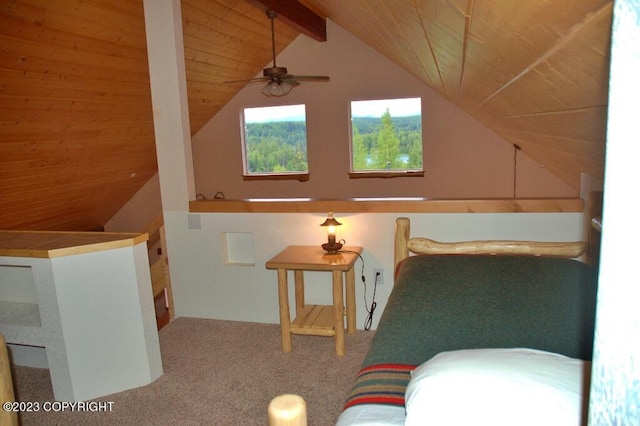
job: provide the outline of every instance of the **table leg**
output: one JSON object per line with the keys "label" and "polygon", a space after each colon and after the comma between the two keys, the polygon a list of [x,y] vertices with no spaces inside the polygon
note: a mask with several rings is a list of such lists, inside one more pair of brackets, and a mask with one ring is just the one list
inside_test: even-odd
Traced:
{"label": "table leg", "polygon": [[335,337],[335,350],[337,355],[341,356],[345,354],[344,320],[343,288],[342,272],[334,270],[332,273],[333,302]]}
{"label": "table leg", "polygon": [[296,312],[296,316],[301,312],[305,305],[304,299],[305,301],[304,281],[303,270],[294,270],[295,288],[295,294]]}
{"label": "table leg", "polygon": [[347,326],[347,330],[348,334],[354,334],[356,331],[356,311],[355,288],[355,273],[353,268],[346,272],[346,308]]}
{"label": "table leg", "polygon": [[288,295],[287,269],[277,269],[278,277],[278,290],[280,314],[281,335],[282,341],[282,350],[285,352],[290,352],[292,347],[291,345],[290,322],[291,321],[290,317]]}

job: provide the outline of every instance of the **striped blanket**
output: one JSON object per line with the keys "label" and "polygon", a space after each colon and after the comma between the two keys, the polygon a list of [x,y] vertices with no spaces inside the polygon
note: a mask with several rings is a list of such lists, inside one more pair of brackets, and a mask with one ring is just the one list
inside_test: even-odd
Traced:
{"label": "striped blanket", "polygon": [[375,404],[394,405],[404,407],[405,401],[404,399],[406,388],[411,377],[411,371],[417,367],[416,365],[400,364],[375,364],[361,369],[358,373],[350,394],[344,407],[346,409],[352,406],[364,404]]}

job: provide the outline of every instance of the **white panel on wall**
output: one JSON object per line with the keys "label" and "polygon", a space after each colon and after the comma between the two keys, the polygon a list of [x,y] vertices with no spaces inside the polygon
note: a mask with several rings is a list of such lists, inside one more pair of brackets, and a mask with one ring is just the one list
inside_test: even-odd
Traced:
{"label": "white panel on wall", "polygon": [[223,245],[225,256],[225,264],[229,265],[246,266],[254,266],[255,264],[253,241],[253,234],[245,232],[225,232],[223,235]]}
{"label": "white panel on wall", "polygon": [[197,229],[201,229],[201,219],[199,215],[195,214],[190,214],[187,216],[188,222],[188,229],[196,230]]}

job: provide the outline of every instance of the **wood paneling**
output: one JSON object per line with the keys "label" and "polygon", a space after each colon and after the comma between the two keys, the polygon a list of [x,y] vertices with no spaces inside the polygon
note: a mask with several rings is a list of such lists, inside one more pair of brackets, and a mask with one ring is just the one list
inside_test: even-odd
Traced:
{"label": "wood paneling", "polygon": [[104,0],[81,1],[77,0],[18,0],[1,2],[0,10],[0,229],[98,230],[157,170],[154,140],[142,1],[113,2]]}
{"label": "wood paneling", "polygon": [[[0,229],[65,230],[97,230],[157,171],[142,0],[5,0],[0,2]],[[413,74],[510,141],[522,147],[522,151],[577,189],[581,173],[603,177],[611,16],[612,0],[549,1],[479,0],[302,0],[310,9],[332,20]],[[193,135],[245,85],[228,84],[224,81],[250,79],[271,63],[270,23],[263,11],[247,0],[182,0],[184,43],[191,130]],[[300,32],[276,18],[276,53],[285,48]]]}

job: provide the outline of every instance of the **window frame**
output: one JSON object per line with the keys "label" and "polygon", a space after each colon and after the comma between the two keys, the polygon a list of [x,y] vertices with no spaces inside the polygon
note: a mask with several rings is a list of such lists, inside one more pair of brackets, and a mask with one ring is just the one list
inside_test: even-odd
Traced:
{"label": "window frame", "polygon": [[[306,104],[302,103],[295,104],[275,105],[244,107],[241,108],[240,113],[241,150],[243,171],[243,180],[248,181],[271,180],[297,180],[302,182],[309,180],[308,136],[307,123],[307,111]],[[246,129],[247,129],[245,111],[251,109],[267,109],[287,107],[301,107],[304,109],[305,144],[307,171],[275,172],[259,172],[253,173],[249,172],[249,164]]]}
{"label": "window frame", "polygon": [[[423,123],[422,102],[422,96],[408,96],[410,97],[394,98],[365,99],[349,100],[349,133],[348,137],[349,143],[349,179],[368,178],[385,178],[408,177],[423,177],[425,173],[424,170],[424,141],[422,127]],[[420,103],[420,107],[421,129],[420,134],[421,148],[422,164],[421,168],[409,169],[394,169],[396,170],[384,169],[354,170],[354,156],[353,133],[353,102],[386,101],[402,100],[404,99],[419,99]]]}

